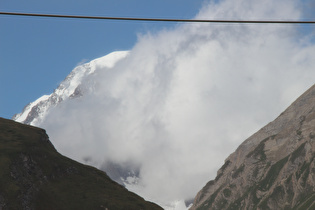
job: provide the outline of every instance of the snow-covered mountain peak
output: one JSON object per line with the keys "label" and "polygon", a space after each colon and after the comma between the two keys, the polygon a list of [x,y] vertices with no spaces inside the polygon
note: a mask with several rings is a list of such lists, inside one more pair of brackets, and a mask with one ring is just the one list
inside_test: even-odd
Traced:
{"label": "snow-covered mountain peak", "polygon": [[89,62],[78,66],[74,68],[71,72],[60,84],[54,91],[51,95],[45,95],[32,102],[25,107],[22,112],[13,116],[13,120],[23,123],[33,125],[39,125],[48,113],[50,109],[54,107],[58,104],[70,98],[74,98],[83,95],[80,86],[83,80],[87,77],[92,74],[97,70],[107,68],[111,68],[120,60],[126,57],[129,53],[129,51],[116,51],[109,54],[99,58],[93,60]]}
{"label": "snow-covered mountain peak", "polygon": [[22,122],[23,124],[24,120],[25,122],[27,118],[29,113],[30,113],[34,106],[35,106],[42,101],[48,100],[47,99],[51,96],[49,95],[43,95],[43,96],[39,98],[35,101],[30,103],[26,106],[24,107],[23,112],[20,113],[15,115],[13,118],[14,120],[18,122]]}
{"label": "snow-covered mountain peak", "polygon": [[106,68],[111,68],[120,60],[125,57],[129,54],[129,51],[116,51],[107,55],[93,60],[89,63],[88,63],[91,67],[90,73],[93,73],[97,67]]}

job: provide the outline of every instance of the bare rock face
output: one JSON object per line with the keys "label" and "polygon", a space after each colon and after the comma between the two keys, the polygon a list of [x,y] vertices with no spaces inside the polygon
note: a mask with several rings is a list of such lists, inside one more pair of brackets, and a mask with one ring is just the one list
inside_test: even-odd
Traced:
{"label": "bare rock face", "polygon": [[226,159],[225,163],[217,173],[217,177],[213,180],[207,183],[201,191],[196,196],[191,210],[200,209],[310,209],[315,209],[315,163],[314,159],[315,155],[315,84],[300,97],[275,120],[267,125],[243,142],[234,153],[233,153]]}

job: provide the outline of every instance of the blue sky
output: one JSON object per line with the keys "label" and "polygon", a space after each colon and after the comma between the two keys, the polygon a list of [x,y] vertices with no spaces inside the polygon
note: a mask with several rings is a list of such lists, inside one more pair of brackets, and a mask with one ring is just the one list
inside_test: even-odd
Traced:
{"label": "blue sky", "polygon": [[[9,118],[22,110],[24,106],[45,94],[50,94],[78,63],[87,61],[107,54],[116,50],[130,50],[136,42],[137,35],[173,27],[175,23],[159,23],[93,20],[82,20],[24,17],[0,16],[0,95],[1,99],[0,108],[0,117]],[[0,3],[1,11],[10,12],[43,13],[77,15],[137,17],[168,18],[193,18],[202,6],[204,0],[175,0],[169,1],[165,0],[157,1],[133,0],[95,0],[91,1],[83,0],[68,0],[44,1],[32,0],[28,1],[18,0],[4,0]]]}

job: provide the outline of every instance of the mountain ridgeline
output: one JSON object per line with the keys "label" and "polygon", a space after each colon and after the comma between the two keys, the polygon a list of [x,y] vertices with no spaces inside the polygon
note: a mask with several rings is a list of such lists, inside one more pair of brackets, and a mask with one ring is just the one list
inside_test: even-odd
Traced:
{"label": "mountain ridgeline", "polygon": [[241,144],[236,151],[226,159],[224,164],[218,172],[215,180],[209,181],[196,196],[191,210],[216,209],[315,209],[315,99],[315,86],[313,86],[301,96],[276,119],[264,127]]}
{"label": "mountain ridgeline", "polygon": [[113,209],[154,209],[163,209],[153,203],[147,201],[113,181],[103,172],[92,167],[81,164],[59,154],[51,143],[46,133],[43,129],[21,124],[13,121],[0,118],[0,209],[3,210],[21,209],[25,210],[34,209],[47,209],[61,210],[78,209],[105,209],[109,210]]}

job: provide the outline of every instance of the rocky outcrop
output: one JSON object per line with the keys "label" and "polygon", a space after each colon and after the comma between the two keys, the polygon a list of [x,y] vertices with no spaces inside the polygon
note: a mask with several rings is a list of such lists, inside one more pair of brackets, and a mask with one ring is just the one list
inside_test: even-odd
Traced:
{"label": "rocky outcrop", "polygon": [[301,96],[275,120],[264,127],[246,140],[226,159],[225,163],[217,173],[215,180],[208,182],[195,198],[194,203],[191,210],[200,209],[310,209],[315,209],[315,163],[314,159],[315,155],[315,86],[313,86]]}
{"label": "rocky outcrop", "polygon": [[43,129],[21,124],[13,121],[0,118],[0,210],[17,210],[50,209],[54,210],[82,209],[149,209],[163,209],[152,203],[147,201],[111,180],[105,173],[92,167],[81,164],[63,156],[58,153],[51,143],[46,133]]}

